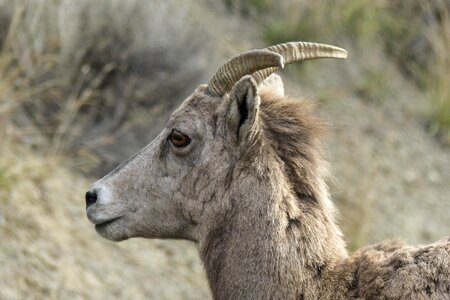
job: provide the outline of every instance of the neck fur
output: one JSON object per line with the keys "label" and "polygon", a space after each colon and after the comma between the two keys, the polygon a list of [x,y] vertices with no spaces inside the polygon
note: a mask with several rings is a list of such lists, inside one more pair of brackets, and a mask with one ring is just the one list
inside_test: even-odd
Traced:
{"label": "neck fur", "polygon": [[247,172],[240,170],[240,176],[233,181],[235,185],[230,187],[228,198],[232,208],[222,226],[215,227],[199,245],[212,291],[215,299],[288,299],[315,298],[320,296],[320,292],[324,287],[321,280],[323,273],[332,268],[335,263],[347,255],[340,231],[335,224],[331,203],[328,197],[324,183],[320,180],[323,185],[315,195],[310,195],[304,199],[299,198],[299,193],[291,190],[280,167],[271,168],[257,162]]}

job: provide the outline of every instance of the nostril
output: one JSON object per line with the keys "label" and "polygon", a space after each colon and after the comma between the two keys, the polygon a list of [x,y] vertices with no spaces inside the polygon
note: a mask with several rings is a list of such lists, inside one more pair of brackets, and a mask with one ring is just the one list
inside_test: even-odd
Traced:
{"label": "nostril", "polygon": [[97,194],[94,192],[88,191],[85,195],[86,204],[86,208],[87,208],[91,205],[96,203],[97,199]]}

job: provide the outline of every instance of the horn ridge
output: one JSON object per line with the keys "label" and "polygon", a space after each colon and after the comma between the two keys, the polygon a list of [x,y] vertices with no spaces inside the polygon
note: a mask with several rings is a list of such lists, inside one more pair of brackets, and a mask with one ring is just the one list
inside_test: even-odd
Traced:
{"label": "horn ridge", "polygon": [[[347,58],[347,51],[341,48],[325,44],[305,42],[291,42],[274,45],[264,49],[278,53],[283,56],[285,65],[302,61],[323,58]],[[270,75],[281,69],[276,67],[271,67],[269,68],[261,69],[252,74],[258,85]]]}
{"label": "horn ridge", "polygon": [[242,77],[253,73],[264,68],[275,67],[281,70],[284,66],[284,60],[281,54],[265,49],[256,49],[241,53],[235,56],[219,68],[208,84],[208,91],[213,95],[218,96],[222,96],[229,91],[230,91],[234,84]]}

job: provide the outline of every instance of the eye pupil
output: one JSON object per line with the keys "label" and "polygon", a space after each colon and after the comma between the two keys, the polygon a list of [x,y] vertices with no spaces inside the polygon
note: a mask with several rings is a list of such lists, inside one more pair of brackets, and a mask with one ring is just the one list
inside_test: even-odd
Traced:
{"label": "eye pupil", "polygon": [[173,130],[170,136],[170,139],[172,143],[175,147],[183,147],[187,146],[190,142],[190,138],[186,135],[185,135],[178,131],[174,130]]}

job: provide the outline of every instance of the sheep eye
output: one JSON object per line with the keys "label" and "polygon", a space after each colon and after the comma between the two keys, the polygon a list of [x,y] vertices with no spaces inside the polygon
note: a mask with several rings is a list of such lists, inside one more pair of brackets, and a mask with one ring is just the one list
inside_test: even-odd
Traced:
{"label": "sheep eye", "polygon": [[170,140],[175,147],[179,148],[186,147],[190,142],[190,138],[186,135],[176,130],[173,130],[170,135]]}

